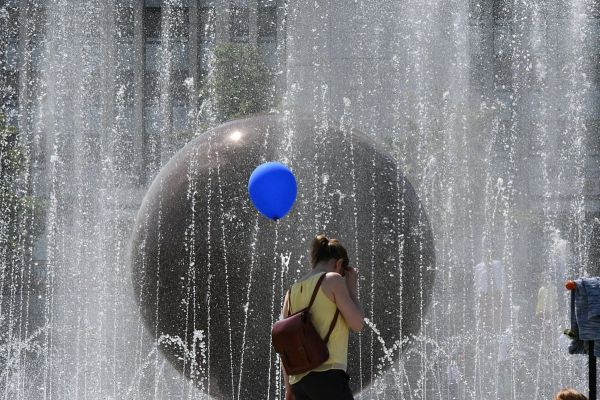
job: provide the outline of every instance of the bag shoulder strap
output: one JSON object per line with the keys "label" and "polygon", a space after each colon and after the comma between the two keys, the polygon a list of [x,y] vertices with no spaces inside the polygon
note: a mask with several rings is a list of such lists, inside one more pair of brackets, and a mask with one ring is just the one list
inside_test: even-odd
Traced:
{"label": "bag shoulder strap", "polygon": [[323,273],[319,278],[316,284],[309,303],[307,307],[307,309],[310,309],[315,299],[322,282],[324,280],[326,273]]}
{"label": "bag shoulder strap", "polygon": [[[305,308],[306,310],[310,309],[315,299],[318,292],[318,290],[326,274],[327,273],[323,273],[319,278],[316,284],[309,303],[307,307]],[[292,315],[291,310],[291,289],[293,288],[290,288],[287,293],[288,293],[288,316]]]}
{"label": "bag shoulder strap", "polygon": [[325,338],[324,337],[324,342],[327,343],[331,334],[333,331],[335,326],[340,312],[336,307],[336,311],[333,319],[331,323],[327,334]]}
{"label": "bag shoulder strap", "polygon": [[[326,273],[323,273],[318,280],[313,291],[309,304],[306,308],[306,311],[310,309],[315,299],[322,282],[324,280]],[[328,342],[329,338],[335,327],[340,311],[336,306],[336,311],[326,336],[324,339],[325,342]],[[288,291],[288,316],[291,315],[291,287]]]}

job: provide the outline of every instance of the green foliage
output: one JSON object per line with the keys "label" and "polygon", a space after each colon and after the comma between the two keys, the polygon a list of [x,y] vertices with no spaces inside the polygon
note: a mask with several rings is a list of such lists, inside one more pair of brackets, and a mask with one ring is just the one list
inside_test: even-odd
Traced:
{"label": "green foliage", "polygon": [[15,128],[5,125],[5,117],[0,114],[0,185],[4,187],[13,183],[15,178],[23,170],[25,161],[23,151],[17,144],[17,132]]}
{"label": "green foliage", "polygon": [[[6,256],[16,256],[10,259],[18,259],[24,256],[15,254],[19,243],[29,243],[35,236],[40,234],[43,227],[43,211],[45,207],[41,200],[27,194],[24,176],[28,163],[24,149],[18,141],[18,131],[13,127],[7,126],[4,115],[0,114],[0,221],[4,229],[0,234],[0,245],[4,247]],[[34,223],[30,224],[33,217]],[[33,224],[34,229],[30,229]]]}
{"label": "green foliage", "polygon": [[195,135],[193,130],[191,129],[186,129],[184,130],[173,131],[172,134],[172,138],[175,143],[179,143],[184,144],[191,140]]}
{"label": "green foliage", "polygon": [[[24,310],[24,305],[19,303],[15,296],[27,292],[30,296],[33,284],[27,272],[34,268],[30,263],[33,240],[42,233],[45,208],[45,204],[39,199],[29,195],[27,189],[26,173],[29,162],[25,149],[19,142],[17,129],[6,125],[4,116],[0,113],[0,271],[1,281],[0,290],[4,296],[0,297],[0,304],[3,310],[11,310],[0,314],[0,372],[6,381],[19,374],[25,359],[31,356],[36,357],[42,354],[42,345],[43,333],[49,325],[37,328],[31,322],[24,320],[29,316]],[[30,329],[25,335],[20,329],[17,333],[11,326],[25,326],[29,323]],[[9,398],[12,393],[8,388]]]}
{"label": "green foliage", "polygon": [[273,103],[273,79],[256,48],[250,44],[227,43],[217,44],[214,51],[213,69],[205,87],[205,93],[203,97],[211,102],[213,113],[217,123],[238,118],[255,113],[268,111]]}

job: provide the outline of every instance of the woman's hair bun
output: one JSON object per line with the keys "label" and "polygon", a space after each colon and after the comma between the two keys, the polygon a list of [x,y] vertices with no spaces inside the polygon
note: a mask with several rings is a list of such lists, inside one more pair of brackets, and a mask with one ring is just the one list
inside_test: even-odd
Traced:
{"label": "woman's hair bun", "polygon": [[329,243],[329,239],[324,235],[319,235],[315,238],[319,241],[320,246],[327,246]]}
{"label": "woman's hair bun", "polygon": [[313,240],[311,248],[311,263],[313,267],[315,265],[321,260],[330,258],[329,246],[329,240],[324,234],[318,234]]}
{"label": "woman's hair bun", "polygon": [[330,240],[324,234],[318,234],[313,241],[311,251],[311,263],[313,267],[320,261],[326,261],[332,258],[340,259],[339,258],[344,259],[346,266],[348,262],[348,257],[345,248],[335,239]]}

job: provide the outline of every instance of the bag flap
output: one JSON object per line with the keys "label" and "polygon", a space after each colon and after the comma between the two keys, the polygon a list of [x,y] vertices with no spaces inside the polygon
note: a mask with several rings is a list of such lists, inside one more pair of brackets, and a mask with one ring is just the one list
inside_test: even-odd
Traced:
{"label": "bag flap", "polygon": [[272,343],[278,353],[280,350],[286,347],[293,346],[295,345],[296,340],[294,340],[297,336],[301,335],[304,330],[304,326],[307,320],[309,320],[310,316],[307,310],[303,310],[288,317],[278,321],[272,326],[271,337],[272,335]]}

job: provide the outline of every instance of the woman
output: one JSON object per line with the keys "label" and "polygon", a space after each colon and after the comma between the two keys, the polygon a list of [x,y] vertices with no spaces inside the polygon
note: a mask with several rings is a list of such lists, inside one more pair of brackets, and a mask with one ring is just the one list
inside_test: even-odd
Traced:
{"label": "woman", "polygon": [[555,397],[554,400],[588,400],[586,396],[574,389],[570,388],[566,388],[558,392]]}
{"label": "woman", "polygon": [[349,329],[358,333],[363,327],[364,316],[357,298],[357,271],[348,265],[349,261],[346,249],[335,239],[329,239],[323,235],[319,235],[312,241],[311,260],[312,269],[291,287],[285,298],[281,316],[288,316],[288,305],[291,297],[291,314],[307,307],[317,282],[321,275],[325,275],[311,308],[312,323],[322,338],[326,336],[337,308],[340,312],[342,318],[338,318],[327,343],[330,357],[323,364],[304,374],[287,376],[284,369],[284,375],[286,390],[286,400],[341,400],[354,399],[349,386],[349,377],[346,373]]}

